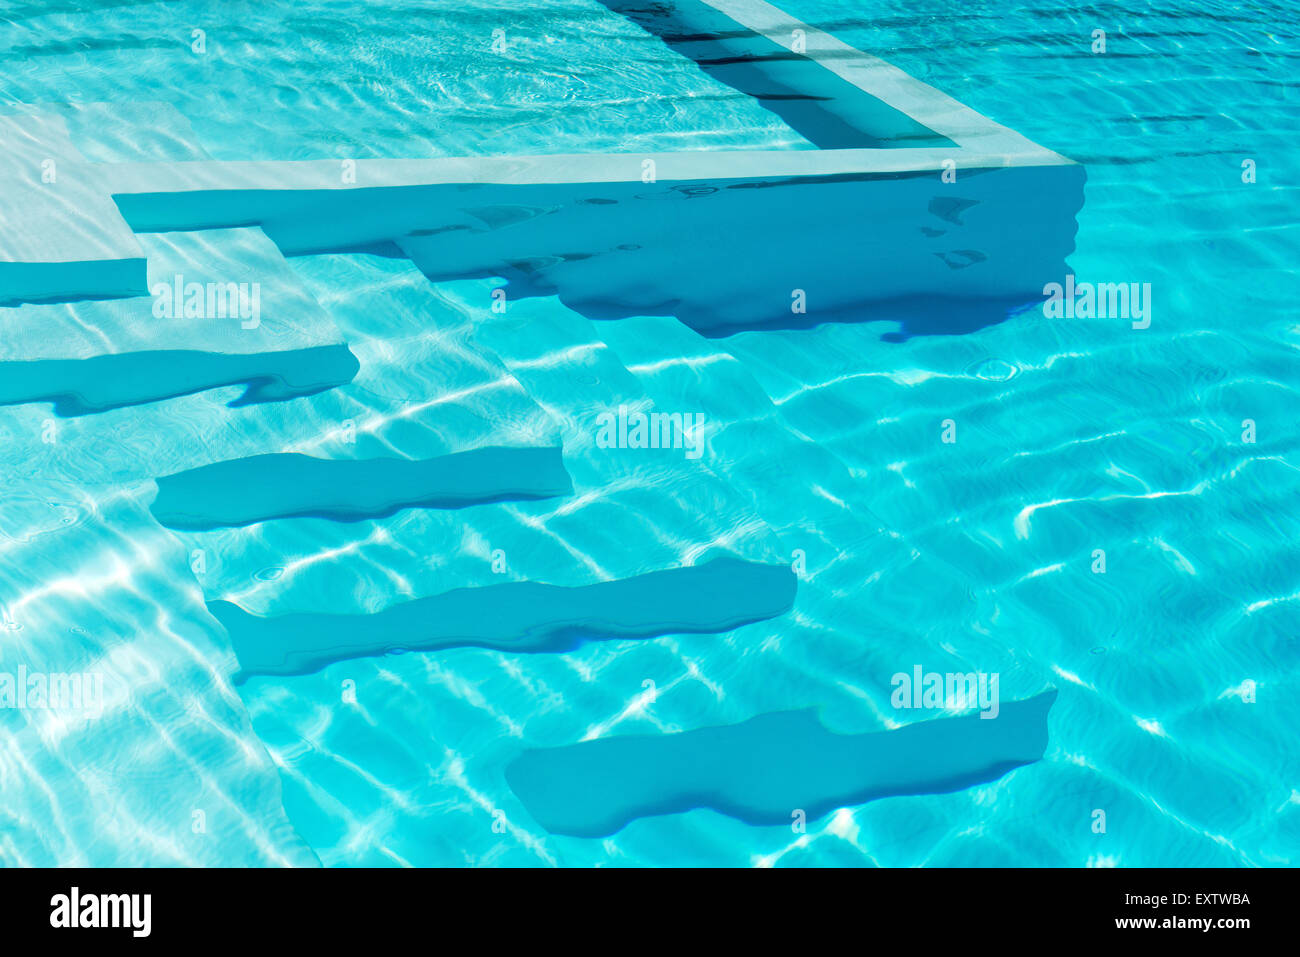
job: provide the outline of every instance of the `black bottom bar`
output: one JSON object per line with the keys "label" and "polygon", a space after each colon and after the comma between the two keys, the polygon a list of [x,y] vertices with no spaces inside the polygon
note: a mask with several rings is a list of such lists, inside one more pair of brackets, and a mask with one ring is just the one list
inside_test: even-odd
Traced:
{"label": "black bottom bar", "polygon": [[[527,871],[13,870],[0,873],[0,913],[7,945],[31,939],[132,944],[139,942],[231,944],[338,946],[422,937],[432,945],[479,940],[497,950],[503,939],[518,933],[536,946],[588,939],[592,946],[648,937],[667,943],[682,934],[702,945],[713,935],[731,951],[740,940],[789,932],[815,935],[808,942],[833,934],[862,942],[914,936],[917,946],[941,941],[991,944],[1032,933],[1044,942],[1108,939],[1176,942],[1181,948],[1193,938],[1232,948],[1262,930],[1273,935],[1285,931],[1293,875],[1281,870],[953,870],[729,872],[705,871]],[[610,937],[603,925],[610,922],[624,930]]]}

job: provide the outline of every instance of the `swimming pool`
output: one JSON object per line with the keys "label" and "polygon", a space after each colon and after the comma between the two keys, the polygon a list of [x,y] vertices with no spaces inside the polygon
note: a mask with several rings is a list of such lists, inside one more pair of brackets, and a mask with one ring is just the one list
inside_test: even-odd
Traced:
{"label": "swimming pool", "polygon": [[[155,282],[261,277],[261,333],[292,316],[293,333],[239,355],[304,354],[292,399],[237,405],[254,373],[178,367],[174,355],[113,378],[130,389],[60,409],[44,399],[2,406],[0,616],[9,671],[102,676],[102,702],[93,716],[28,706],[0,713],[0,859],[9,864],[642,865],[1281,865],[1300,843],[1300,794],[1287,729],[1297,726],[1295,491],[1294,153],[1289,147],[1287,66],[1297,42],[1282,4],[1245,14],[1211,1],[1138,17],[1115,8],[904,5],[788,0],[785,12],[889,61],[994,120],[1084,165],[1089,176],[1067,269],[1079,282],[1151,284],[1149,327],[1126,317],[1051,319],[1036,309],[962,324],[959,310],[705,335],[669,314],[595,319],[517,274],[429,278],[449,248],[432,242],[288,256],[256,226],[138,232]],[[0,7],[7,59],[4,115],[55,114],[89,163],[813,149],[781,118],[597,2],[543,4],[391,4],[290,6],[171,4]],[[806,709],[845,739],[937,717],[896,708],[892,678],[913,672],[998,674],[1003,705],[1055,688],[1041,759],[966,787],[809,810],[804,826],[704,808],[641,816],[580,835],[532,791],[522,756],[637,735],[659,739]],[[4,306],[4,343],[24,360],[129,352],[144,329],[120,301]],[[299,473],[283,455],[433,461],[481,449],[560,450],[560,473],[520,464],[529,484],[487,485],[499,464],[458,490],[441,475],[418,475],[420,507],[394,508],[393,475],[340,478]],[[537,607],[575,601],[549,617],[599,634],[514,624],[560,646],[517,655],[481,646],[499,608]],[[798,578],[786,611],[783,578],[660,580],[607,606],[585,589],[721,559]],[[657,448],[601,439],[602,415],[701,414],[702,454],[688,433]],[[436,605],[455,647],[404,648],[405,607],[475,588],[468,610]],[[298,660],[291,643],[339,625],[330,647],[358,641],[367,653]],[[216,386],[140,392],[165,372]],[[530,582],[573,589],[560,598],[493,589]],[[254,635],[225,602],[273,624]],[[341,480],[374,496],[327,501]],[[182,334],[168,349],[209,348]]]}

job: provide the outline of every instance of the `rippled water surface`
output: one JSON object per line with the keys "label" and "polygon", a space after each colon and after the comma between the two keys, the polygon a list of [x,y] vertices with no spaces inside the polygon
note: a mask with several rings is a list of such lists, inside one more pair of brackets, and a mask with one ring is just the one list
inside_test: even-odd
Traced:
{"label": "rippled water surface", "polygon": [[[146,428],[131,409],[54,423],[56,443],[42,442],[50,406],[3,407],[7,490],[0,533],[0,638],[34,669],[104,671],[109,753],[46,714],[0,715],[0,861],[7,863],[265,863],[503,865],[1294,865],[1300,841],[1300,785],[1293,733],[1300,724],[1300,516],[1298,255],[1294,5],[1197,1],[1137,14],[1115,5],[787,0],[786,11],[888,61],[1088,169],[1072,269],[1081,281],[1151,283],[1151,328],[1115,319],[1048,320],[1035,310],[964,335],[896,337],[885,323],[841,323],[707,340],[667,316],[594,322],[543,296],[490,312],[492,279],[429,283],[409,261],[359,253],[289,259],[298,283],[332,318],[363,370],[336,393],[227,414],[234,387],[152,405]],[[268,159],[745,148],[810,149],[775,117],[594,1],[342,4],[0,5],[1,107],[64,102],[72,140],[89,159]],[[519,751],[616,733],[680,731],[813,705],[836,731],[896,727],[889,677],[918,663],[930,670],[1000,672],[1005,699],[1058,687],[1044,760],[956,794],[888,798],[810,821],[807,833],[747,825],[707,810],[637,821],[606,840],[548,836],[508,789],[502,769]],[[513,657],[470,648],[337,662],[311,675],[231,681],[235,656],[203,601],[230,600],[257,614],[376,612],[404,600],[512,579],[581,585],[726,555],[803,567],[792,612],[722,634],[588,644],[568,653]],[[339,523],[305,516],[228,530],[165,532],[150,518],[150,461],[244,449],[250,435],[281,450],[329,449],[340,417],[377,443],[439,455],[481,445],[562,444],[574,494]],[[623,405],[705,412],[708,455],[609,453],[594,444],[597,413]],[[206,30],[207,54],[191,52],[191,29]],[[1092,832],[1093,810],[1106,810],[1107,833]]]}
{"label": "rippled water surface", "polygon": [[108,159],[111,151],[139,151],[150,158],[187,159],[181,140],[186,120],[209,155],[226,160],[450,156],[652,150],[812,148],[806,141],[753,101],[703,75],[695,65],[596,0],[500,0],[461,2],[411,0],[278,2],[185,0],[179,3],[0,4],[0,40],[6,80],[0,103],[88,102],[159,103],[177,109],[183,119],[153,112],[146,144],[133,132],[117,140],[101,125],[86,124],[87,154]]}

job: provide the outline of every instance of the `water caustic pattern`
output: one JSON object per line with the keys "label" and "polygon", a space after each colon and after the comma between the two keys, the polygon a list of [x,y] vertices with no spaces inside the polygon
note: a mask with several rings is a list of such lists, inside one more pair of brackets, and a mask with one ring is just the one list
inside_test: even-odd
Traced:
{"label": "water caustic pattern", "polygon": [[[0,861],[7,864],[644,865],[1283,865],[1300,845],[1300,782],[1289,733],[1299,725],[1296,384],[1294,157],[1284,134],[1285,81],[1298,46],[1282,6],[1232,12],[1205,1],[1140,17],[1114,8],[916,5],[793,0],[785,8],[1088,167],[1087,198],[1068,265],[1080,281],[1151,283],[1151,326],[1120,319],[1049,319],[1037,308],[992,324],[837,322],[707,337],[669,315],[595,320],[538,289],[494,309],[503,277],[449,277],[402,245],[286,258],[257,226],[139,235],[151,276],[261,275],[264,333],[289,330],[271,366],[213,369],[211,357],[250,350],[233,314],[201,334],[154,316],[147,298],[28,304],[0,309],[0,339],[14,368],[0,412],[0,671],[99,676],[98,708],[89,716],[31,707],[0,709]],[[544,4],[197,5],[0,7],[8,113],[60,116],[77,151],[93,162],[811,147],[772,114],[600,3]],[[891,677],[914,669],[998,676],[998,718],[899,708]],[[138,308],[204,362],[183,371],[155,359],[107,380],[84,374],[51,391],[26,362],[140,354]],[[355,364],[319,389],[284,389],[285,353],[305,345],[341,347]],[[630,448],[610,423],[657,411],[703,418],[677,447]]]}
{"label": "water caustic pattern", "polygon": [[45,477],[34,483],[6,478],[0,550],[0,586],[4,595],[4,667],[11,680],[30,675],[92,676],[98,688],[84,689],[86,710],[67,712],[33,706],[14,708],[12,691],[0,725],[0,861],[8,865],[307,865],[316,860],[284,813],[271,759],[254,735],[245,708],[228,683],[232,655],[222,630],[203,613],[202,594],[193,577],[176,573],[188,562],[179,542],[149,520],[144,494],[133,488],[91,489]]}
{"label": "water caustic pattern", "polygon": [[[1151,328],[1136,331],[1126,320],[1048,320],[1036,311],[968,337],[910,340],[882,357],[873,328],[828,325],[805,336],[736,336],[727,344],[767,388],[790,422],[871,481],[876,514],[955,569],[966,600],[927,611],[926,624],[960,649],[983,633],[1054,674],[1061,689],[1048,757],[1025,796],[1036,811],[1017,844],[1036,830],[1055,847],[1019,852],[1051,863],[1188,864],[1293,863],[1300,816],[1288,729],[1296,723],[1297,536],[1297,323],[1291,297],[1300,232],[1294,222],[1296,157],[1287,144],[1294,110],[1286,84],[1298,51],[1291,8],[1273,3],[1243,11],[1215,2],[1137,14],[1112,7],[1019,9],[976,3],[954,20],[940,4],[907,4],[862,22],[857,4],[793,0],[784,9],[888,59],[994,119],[1068,154],[1088,167],[1087,197],[1070,266],[1081,282],[1150,281],[1155,302]],[[1124,839],[1107,844],[1067,825],[1084,805],[1110,810],[1111,837],[1120,818],[1134,822]],[[961,430],[956,446],[940,446],[929,433],[951,416]],[[1253,444],[1243,442],[1246,420],[1271,423]],[[1243,706],[1244,682],[1272,691]],[[1091,53],[1094,29],[1107,31],[1107,53]],[[1091,574],[1095,549],[1106,551],[1106,575]],[[1243,183],[1246,158],[1269,172]]]}
{"label": "water caustic pattern", "polygon": [[[342,0],[149,3],[6,3],[0,5],[0,48],[7,82],[0,103],[108,101],[167,104],[189,119],[213,158],[233,160],[452,156],[683,149],[812,149],[811,145],[756,102],[709,78],[638,26],[594,0],[464,2],[396,0],[358,4]],[[135,158],[184,159],[184,138],[162,124],[141,143],[129,133],[120,145]],[[89,140],[87,158],[106,159],[113,142],[92,111],[80,114],[71,131],[74,141]]]}

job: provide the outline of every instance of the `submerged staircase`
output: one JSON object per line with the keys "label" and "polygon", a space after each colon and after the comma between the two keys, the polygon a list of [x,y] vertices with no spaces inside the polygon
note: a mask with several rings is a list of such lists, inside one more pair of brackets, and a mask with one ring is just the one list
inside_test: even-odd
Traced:
{"label": "submerged staircase", "polygon": [[[667,449],[657,456],[562,457],[562,448],[590,446],[601,408],[650,402],[577,314],[515,323],[507,359],[479,340],[492,300],[482,281],[435,287],[407,260],[345,253],[288,261],[258,226],[131,234],[104,194],[95,203],[93,165],[75,158],[59,116],[0,116],[5,136],[27,134],[28,156],[55,151],[59,176],[82,175],[86,221],[111,224],[93,244],[7,246],[0,324],[0,426],[7,442],[5,528],[13,530],[7,557],[16,568],[0,605],[5,621],[34,640],[26,656],[51,671],[96,670],[109,676],[104,719],[72,732],[91,772],[123,740],[196,701],[209,716],[232,706],[228,675],[355,674],[357,700],[379,707],[391,656],[363,668],[356,658],[436,645],[419,634],[433,626],[437,646],[486,645],[523,652],[568,649],[583,640],[726,630],[787,611],[795,585],[765,525],[707,468]],[[247,769],[259,783],[237,798],[187,756],[188,739],[139,754],[124,771],[146,787],[168,778],[172,791],[161,803],[121,781],[122,801],[150,808],[151,828],[202,810],[205,830],[245,849],[247,863],[303,863],[316,847],[330,850],[328,783],[339,759],[364,767],[378,752],[347,737],[329,741],[325,766],[304,758],[284,779],[292,822],[259,829],[278,815],[248,801],[276,800],[262,760]],[[176,841],[165,849],[125,847],[110,834],[89,842],[82,831],[97,821],[89,791],[72,795],[62,832],[16,852],[24,862],[216,861],[202,837]],[[302,734],[304,714],[260,706],[279,686],[261,681],[242,686],[255,733],[268,743]],[[50,637],[83,629],[84,649],[69,658]],[[619,530],[622,517],[641,515],[636,549]],[[67,229],[64,207],[48,206],[50,236]],[[211,757],[202,723],[185,722],[186,734]],[[43,198],[29,190],[5,209],[7,217]],[[171,776],[159,762],[191,764],[194,775]],[[41,817],[36,793],[13,814]],[[314,613],[343,631],[303,620]],[[43,734],[35,718],[24,734]]]}
{"label": "submerged staircase", "polygon": [[[711,24],[724,13],[747,29],[692,54],[741,92],[851,88],[847,114],[824,97],[782,97],[822,151],[724,156],[702,151],[657,156],[658,179],[634,156],[361,161],[343,182],[337,162],[221,163],[210,161],[175,110],[162,110],[155,135],[79,152],[75,141],[94,124],[142,124],[97,104],[0,114],[0,172],[17,185],[1,205],[0,318],[0,429],[11,451],[2,476],[13,490],[3,622],[33,636],[25,650],[56,668],[61,648],[41,635],[81,634],[75,660],[121,678],[108,724],[60,731],[29,721],[23,742],[69,734],[97,780],[113,780],[111,735],[143,734],[154,745],[129,758],[125,801],[164,834],[189,805],[251,862],[400,863],[550,859],[543,834],[529,828],[525,806],[566,834],[584,831],[542,792],[568,752],[524,761],[525,803],[494,806],[522,736],[559,745],[602,737],[625,720],[647,718],[667,737],[678,729],[648,713],[664,675],[705,713],[740,722],[753,708],[701,666],[695,641],[738,642],[731,630],[752,623],[735,658],[766,653],[771,681],[822,690],[805,647],[832,640],[842,655],[889,667],[888,642],[863,648],[862,633],[889,634],[895,608],[846,606],[865,566],[886,590],[900,567],[929,568],[875,519],[853,470],[798,431],[733,354],[704,337],[791,324],[791,293],[809,293],[827,316],[939,289],[1005,306],[1064,261],[1082,188],[1082,171],[870,57],[842,65],[839,47],[810,27],[807,58],[787,57],[769,7],[729,2],[688,5]],[[92,840],[103,788],[76,793],[54,839],[19,851],[22,860],[97,862],[215,860],[201,838],[143,850],[125,846],[134,826]],[[725,416],[704,429],[724,468],[673,449],[607,449],[596,442],[600,417],[622,409]],[[957,736],[938,731],[927,778],[891,777],[883,793],[913,793],[979,777]],[[625,797],[620,826],[662,798],[677,811],[692,805],[653,782]],[[194,753],[240,769],[250,797],[224,792]],[[796,487],[781,462],[814,452],[823,468],[819,486]],[[988,757],[1018,763],[1038,745],[1038,724]],[[34,784],[10,813],[33,820],[48,813]],[[807,599],[780,633],[756,625],[793,609],[797,574]],[[713,55],[773,50],[754,70]],[[586,728],[566,695],[611,718]],[[816,228],[844,251],[834,262],[806,234]],[[22,774],[21,757],[0,754],[0,776]],[[962,167],[958,196],[933,174]],[[574,754],[585,775],[600,773],[587,748]],[[668,748],[705,763],[679,736]],[[788,814],[779,793],[764,816]],[[867,271],[846,284],[846,261]],[[846,793],[840,779],[818,796]]]}

